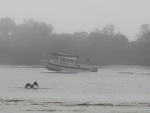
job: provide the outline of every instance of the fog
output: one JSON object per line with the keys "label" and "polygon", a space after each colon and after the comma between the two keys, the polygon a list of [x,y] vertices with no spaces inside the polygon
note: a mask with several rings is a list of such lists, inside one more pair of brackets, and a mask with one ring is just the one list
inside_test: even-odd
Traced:
{"label": "fog", "polygon": [[[150,16],[149,11],[149,0],[83,0],[39,0],[15,0],[11,1],[7,0],[0,0],[0,64],[17,64],[26,65],[24,64],[33,65],[41,65],[41,58],[49,58],[51,53],[58,52],[78,55],[80,58],[80,62],[91,65],[150,65],[149,59],[150,55],[149,51],[150,49],[150,29],[149,20]],[[89,62],[86,62],[87,58]]]}
{"label": "fog", "polygon": [[[73,34],[65,33],[58,34],[53,32],[54,26],[51,24],[47,24],[43,22],[39,22],[31,19],[29,20],[24,20],[24,22],[20,24],[16,24],[12,18],[2,18],[0,21],[0,64],[17,64],[26,65],[24,64],[31,65],[41,65],[41,59],[48,59],[53,52],[57,52],[66,53],[77,55],[80,57],[80,62],[91,65],[150,65],[149,59],[150,55],[149,51],[150,49],[150,24],[142,24],[140,27],[140,31],[137,35],[138,39],[134,41],[129,41],[126,35],[119,33],[115,33],[115,26],[112,24],[107,25],[102,28],[102,30],[98,30],[98,29],[94,31],[89,33],[85,32],[74,32]],[[88,58],[88,62],[86,62]]]}
{"label": "fog", "polygon": [[149,8],[150,1],[148,0],[37,0],[11,0],[13,1],[7,0],[0,0],[0,16],[1,18],[6,17],[12,17],[16,22],[17,23],[22,23],[24,18],[25,19],[31,19],[52,24],[55,26],[53,31],[56,33],[71,33],[84,31],[90,33],[88,32],[92,32],[95,28],[100,30],[106,25],[111,24],[115,25],[115,31],[116,33],[120,32],[124,34],[128,37],[129,40],[136,40],[137,38],[135,34],[139,32],[140,25],[147,23],[149,23],[150,13],[149,15],[150,7]]}

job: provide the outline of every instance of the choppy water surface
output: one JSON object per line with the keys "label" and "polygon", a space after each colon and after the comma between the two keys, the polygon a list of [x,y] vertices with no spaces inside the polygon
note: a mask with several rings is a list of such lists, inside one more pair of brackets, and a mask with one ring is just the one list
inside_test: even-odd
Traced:
{"label": "choppy water surface", "polygon": [[[3,113],[38,113],[48,112],[61,113],[75,113],[73,112],[82,113],[150,113],[150,67],[130,66],[118,66],[100,67],[98,72],[94,73],[90,72],[76,73],[57,73],[49,71],[44,68],[23,66],[0,66],[0,112]],[[25,89],[24,87],[27,82],[32,83],[35,81],[37,81],[40,87],[39,89]]]}

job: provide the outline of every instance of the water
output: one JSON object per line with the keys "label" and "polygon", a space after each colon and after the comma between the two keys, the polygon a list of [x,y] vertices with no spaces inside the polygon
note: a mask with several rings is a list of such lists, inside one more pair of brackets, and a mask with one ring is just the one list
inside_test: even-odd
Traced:
{"label": "water", "polygon": [[[150,113],[150,67],[130,66],[116,66],[100,67],[98,72],[94,73],[90,72],[76,73],[55,73],[40,67],[18,66],[0,66],[0,113],[41,113],[45,112],[64,113],[75,113],[73,112],[82,113]],[[37,81],[40,87],[39,89],[25,89],[24,87],[26,83],[34,83],[32,82]]]}

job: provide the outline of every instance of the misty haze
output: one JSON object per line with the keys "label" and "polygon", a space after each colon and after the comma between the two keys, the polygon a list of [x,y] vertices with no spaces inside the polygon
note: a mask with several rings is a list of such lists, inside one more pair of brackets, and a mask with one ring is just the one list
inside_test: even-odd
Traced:
{"label": "misty haze", "polygon": [[143,113],[150,113],[150,30],[150,13],[149,0],[0,0],[0,83],[0,113],[45,113],[49,112],[60,113]]}
{"label": "misty haze", "polygon": [[67,53],[76,55],[80,56],[80,62],[87,63],[85,59],[90,59],[89,65],[95,65],[99,66],[110,65],[150,65],[150,51],[149,53],[150,47],[150,24],[142,24],[140,27],[140,31],[137,35],[138,39],[134,41],[129,41],[126,35],[119,33],[114,33],[115,27],[113,24],[106,25],[100,30],[97,29],[92,32],[88,33],[84,31],[80,32],[74,32],[73,34],[65,33],[58,34],[53,32],[54,26],[51,24],[47,24],[44,22],[39,22],[35,20],[29,19],[31,20],[24,20],[24,22],[20,24],[16,24],[12,18],[2,18],[0,21],[0,63],[3,64],[27,65],[41,65],[41,59],[49,57],[54,52],[63,53]]}

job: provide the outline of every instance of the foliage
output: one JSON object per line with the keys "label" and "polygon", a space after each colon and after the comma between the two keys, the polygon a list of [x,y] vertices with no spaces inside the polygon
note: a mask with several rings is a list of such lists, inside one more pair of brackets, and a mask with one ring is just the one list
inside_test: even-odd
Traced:
{"label": "foliage", "polygon": [[[53,33],[53,27],[51,24],[47,24],[43,22],[39,22],[34,20],[26,20],[21,24],[16,25],[12,18],[2,18],[0,21],[0,64],[6,64],[37,65],[41,65],[41,59],[46,57],[50,57],[50,53],[57,52],[73,54],[80,56],[80,62],[89,64],[94,65],[126,65],[124,64],[133,65],[150,65],[149,58],[150,60],[150,28],[149,24],[143,24],[141,27],[140,33],[136,41],[129,42],[127,37],[123,34],[119,33],[115,33],[115,28],[112,24],[104,26],[101,30],[97,30],[89,33],[85,32],[76,32],[73,34],[68,34],[64,33],[60,34]],[[88,58],[88,63],[87,61]]]}

